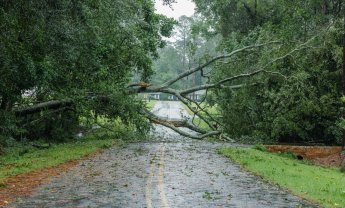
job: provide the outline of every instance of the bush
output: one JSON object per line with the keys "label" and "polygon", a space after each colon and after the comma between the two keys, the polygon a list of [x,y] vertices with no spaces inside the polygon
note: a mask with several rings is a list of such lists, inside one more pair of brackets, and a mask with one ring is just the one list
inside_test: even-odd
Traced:
{"label": "bush", "polygon": [[263,152],[267,152],[267,148],[264,146],[260,144],[256,144],[258,145],[254,145],[252,148]]}
{"label": "bush", "polygon": [[25,127],[25,132],[16,138],[18,139],[25,138],[28,140],[32,141],[40,139],[44,139],[47,142],[51,142],[55,143],[64,142],[74,137],[77,130],[79,124],[77,116],[73,111],[62,111],[58,112],[45,112],[38,114],[28,116],[21,121],[19,125]]}
{"label": "bush", "polygon": [[282,152],[278,154],[280,155],[280,156],[291,159],[297,159],[297,156],[291,152]]}

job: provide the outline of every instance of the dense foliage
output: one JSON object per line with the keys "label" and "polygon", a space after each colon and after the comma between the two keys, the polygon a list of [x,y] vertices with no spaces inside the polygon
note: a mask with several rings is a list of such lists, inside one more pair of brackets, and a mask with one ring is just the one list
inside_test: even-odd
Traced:
{"label": "dense foliage", "polygon": [[[140,129],[145,127],[145,120],[138,115],[139,107],[143,105],[133,96],[127,96],[126,87],[133,74],[139,74],[141,80],[146,80],[152,73],[151,65],[153,59],[158,57],[157,48],[164,46],[163,36],[169,36],[174,22],[173,20],[154,13],[154,2],[145,0],[134,1],[106,0],[90,0],[86,1],[76,0],[69,1],[61,0],[57,1],[43,0],[32,1],[22,0],[15,1],[7,0],[0,0],[0,135],[20,135],[33,138],[42,137],[52,138],[50,135],[64,136],[56,133],[69,132],[68,128],[78,123],[81,117],[90,118],[95,115],[103,115],[113,119],[120,118],[125,122],[135,124]],[[63,108],[49,110],[33,115],[17,115],[13,112],[31,105],[53,100],[67,100],[74,105]]]}
{"label": "dense foliage", "polygon": [[207,35],[222,34],[223,40],[219,47],[219,51],[226,52],[245,46],[272,41],[277,41],[281,43],[268,45],[250,53],[243,53],[234,57],[225,64],[217,64],[214,75],[216,80],[262,68],[275,73],[256,76],[251,78],[229,83],[229,85],[240,84],[246,84],[240,89],[234,90],[228,89],[214,90],[213,101],[219,104],[223,115],[222,120],[228,134],[235,138],[242,137],[248,141],[260,139],[265,142],[323,143],[330,144],[340,143],[342,134],[341,129],[337,124],[342,115],[341,104],[342,87],[341,83],[342,71],[342,61],[344,6],[342,1],[320,1],[316,0],[296,1],[219,0],[212,1],[204,0],[195,0],[199,12],[205,16],[204,27]]}
{"label": "dense foliage", "polygon": [[[220,108],[222,126],[227,134],[234,138],[243,138],[247,141],[313,143],[340,144],[344,120],[341,120],[342,66],[344,7],[342,0],[273,1],[241,0],[195,0],[198,13],[192,17],[181,17],[177,27],[176,41],[161,49],[166,43],[161,36],[169,36],[176,21],[154,13],[154,0],[127,1],[97,0],[52,1],[48,0],[24,1],[0,0],[0,136],[33,139],[44,137],[59,142],[73,135],[80,123],[91,124],[99,118],[120,121],[133,126],[143,132],[148,129],[147,120],[139,114],[143,105],[139,99],[128,91],[127,84],[134,80],[141,83],[149,82],[154,85],[164,82],[182,72],[197,67],[210,60],[212,56],[228,53],[241,47],[276,41],[270,44],[237,54],[226,60],[218,61],[214,64],[180,79],[171,87],[183,89],[208,82],[216,82],[225,78],[262,69],[268,72],[226,83],[219,88],[210,90],[208,101]],[[166,0],[167,5],[175,0]]]}

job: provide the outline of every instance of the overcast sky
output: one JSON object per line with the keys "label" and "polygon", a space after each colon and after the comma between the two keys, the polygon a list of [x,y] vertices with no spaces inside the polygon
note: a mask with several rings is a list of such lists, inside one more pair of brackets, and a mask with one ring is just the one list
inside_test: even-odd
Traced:
{"label": "overcast sky", "polygon": [[177,20],[180,16],[184,15],[188,16],[192,16],[194,12],[195,4],[189,0],[177,0],[177,3],[173,3],[172,5],[172,9],[168,6],[163,6],[162,1],[163,0],[156,0],[155,6],[157,13],[166,15],[166,16],[175,18]]}

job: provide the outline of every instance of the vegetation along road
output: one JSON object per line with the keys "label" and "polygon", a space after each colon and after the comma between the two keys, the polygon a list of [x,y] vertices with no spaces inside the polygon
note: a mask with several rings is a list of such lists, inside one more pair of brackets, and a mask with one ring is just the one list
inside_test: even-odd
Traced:
{"label": "vegetation along road", "polygon": [[[152,141],[132,143],[121,147],[116,146],[107,150],[93,158],[87,159],[74,168],[35,190],[31,197],[19,199],[10,207],[145,207],[149,208],[156,207],[283,207],[317,207],[274,186],[267,184],[257,177],[242,170],[240,166],[217,154],[217,148],[224,146],[230,146],[230,144],[193,140],[182,137],[171,130],[158,125],[152,133],[155,137]],[[157,102],[153,109],[158,115],[173,118],[177,118],[187,114],[180,102]]]}
{"label": "vegetation along road", "polygon": [[[306,207],[345,208],[345,0],[339,0],[135,0],[0,0],[0,207],[112,207],[240,207]],[[278,152],[272,153],[264,145],[286,145],[283,149],[273,148]],[[325,155],[324,149],[337,150]]]}

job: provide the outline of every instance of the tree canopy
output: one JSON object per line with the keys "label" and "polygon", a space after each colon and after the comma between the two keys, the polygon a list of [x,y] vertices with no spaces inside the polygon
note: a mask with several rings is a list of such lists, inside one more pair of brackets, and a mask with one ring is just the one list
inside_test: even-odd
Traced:
{"label": "tree canopy", "polygon": [[[157,49],[164,46],[163,36],[169,36],[175,21],[166,17],[154,13],[154,1],[81,1],[77,0],[69,1],[48,1],[44,0],[34,1],[18,1],[0,0],[0,75],[0,110],[1,120],[1,134],[10,134],[28,130],[22,122],[18,126],[17,119],[12,119],[14,111],[36,103],[40,103],[53,100],[72,100],[78,115],[90,116],[93,111],[111,117],[120,117],[125,121],[137,123],[141,127],[145,121],[136,115],[141,102],[132,96],[127,96],[126,86],[134,74],[139,74],[141,80],[147,80],[152,73],[152,60],[158,57]],[[28,120],[27,115],[23,122]]]}
{"label": "tree canopy", "polygon": [[241,54],[228,61],[230,64],[219,64],[214,71],[214,79],[219,80],[240,73],[250,72],[256,69],[265,67],[266,71],[277,72],[270,75],[263,75],[227,84],[246,84],[242,88],[234,90],[230,89],[215,90],[215,102],[221,106],[223,123],[227,132],[233,137],[242,137],[247,140],[260,140],[267,142],[326,143],[331,144],[340,143],[342,136],[342,128],[338,124],[342,114],[340,99],[342,95],[343,36],[344,6],[342,1],[319,1],[315,0],[305,1],[290,1],[220,0],[212,1],[196,0],[198,11],[209,18],[204,27],[209,28],[223,36],[223,40],[219,47],[220,51],[231,51],[241,46],[256,44],[273,40],[278,41],[282,44],[271,45],[249,54]]}
{"label": "tree canopy", "polygon": [[[134,125],[137,130],[144,132],[148,130],[148,120],[168,127],[183,135],[198,139],[214,136],[227,139],[231,138],[248,142],[252,141],[270,143],[280,142],[340,144],[344,127],[342,94],[344,89],[342,84],[344,39],[344,3],[340,0],[275,1],[239,0],[194,0],[198,12],[192,17],[181,16],[177,24],[175,20],[155,13],[153,0],[123,1],[116,0],[30,1],[19,1],[0,0],[0,135],[33,139],[43,136],[52,139],[56,135],[69,137],[82,120],[97,119],[99,115],[111,119],[120,119],[125,123]],[[207,128],[201,128],[192,120],[173,121],[158,117],[147,110],[137,93],[169,93],[178,98],[195,116],[206,124]],[[207,91],[201,101],[217,107],[217,115],[211,114],[204,105],[191,99],[188,95],[201,90]],[[177,29],[176,42],[168,43],[162,39],[171,35],[174,25]],[[187,127],[198,134],[191,134],[178,127]],[[165,0],[166,5],[175,1]]]}

